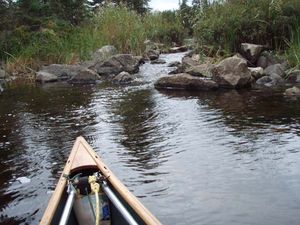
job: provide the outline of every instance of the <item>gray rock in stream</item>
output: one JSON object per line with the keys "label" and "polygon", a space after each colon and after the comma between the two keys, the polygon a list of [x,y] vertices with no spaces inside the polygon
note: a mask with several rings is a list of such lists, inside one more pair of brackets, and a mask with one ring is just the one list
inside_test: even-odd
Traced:
{"label": "gray rock in stream", "polygon": [[131,74],[137,73],[139,70],[140,61],[139,58],[135,57],[130,54],[119,54],[113,56],[107,60],[101,63],[98,63],[88,68],[95,71],[101,76],[117,75],[118,74],[123,71],[127,72]]}
{"label": "gray rock in stream", "polygon": [[227,88],[240,88],[247,87],[251,86],[252,79],[251,78],[251,73],[247,65],[247,61],[236,56],[232,56],[234,57],[230,57],[223,60],[216,66],[211,70],[212,74],[212,78],[220,87]]}
{"label": "gray rock in stream", "polygon": [[41,70],[38,72],[46,72],[54,75],[57,76],[57,77],[59,81],[68,80],[72,77],[78,74],[78,70],[79,71],[85,67],[78,65],[57,64],[50,64],[52,65],[44,66],[43,66]]}
{"label": "gray rock in stream", "polygon": [[241,46],[241,52],[243,56],[253,64],[256,62],[261,53],[265,48],[263,45],[259,45],[247,43],[242,43]]}
{"label": "gray rock in stream", "polygon": [[58,81],[58,77],[55,75],[44,71],[40,71],[36,73],[36,81],[41,83],[45,83],[54,82]]}
{"label": "gray rock in stream", "polygon": [[216,90],[219,86],[213,81],[209,79],[205,79],[198,77],[193,76],[189,74],[183,73],[179,74],[178,74],[171,76],[165,76],[161,78],[154,84],[156,89],[167,89],[188,90],[199,91]]}
{"label": "gray rock in stream", "polygon": [[69,83],[76,84],[95,84],[99,79],[100,81],[100,76],[95,72],[89,69],[85,68],[81,68],[75,75],[68,80]]}

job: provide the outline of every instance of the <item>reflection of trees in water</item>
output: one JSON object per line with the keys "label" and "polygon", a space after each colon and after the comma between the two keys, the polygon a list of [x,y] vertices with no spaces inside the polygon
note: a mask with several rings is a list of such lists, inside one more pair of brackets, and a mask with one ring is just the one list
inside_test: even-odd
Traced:
{"label": "reflection of trees in water", "polygon": [[[38,177],[39,182],[43,182],[42,188],[47,188],[50,182],[55,183],[55,180],[45,176],[49,175],[48,169],[56,177],[60,176],[58,172],[63,166],[72,146],[76,136],[83,134],[85,127],[95,123],[95,113],[89,110],[93,91],[89,85],[85,87],[55,87],[51,88],[21,87],[15,90],[7,90],[0,99],[0,155],[1,159],[0,164],[0,194],[2,198],[0,205],[1,215],[6,224],[18,224],[18,218],[5,218],[5,213],[4,208],[12,203],[19,207],[18,199],[25,195],[28,197],[34,194],[22,186],[12,191],[12,184],[8,182],[18,177],[25,176],[30,178],[34,177]],[[39,184],[30,184],[33,185],[41,185]],[[1,143],[8,143],[4,145]]]}
{"label": "reflection of trees in water", "polygon": [[[213,140],[225,139],[222,141],[235,150],[236,153],[243,153],[252,152],[259,149],[261,152],[266,148],[270,149],[272,145],[279,146],[287,144],[287,137],[294,134],[300,137],[300,107],[299,100],[290,100],[284,97],[281,93],[268,91],[252,91],[246,90],[242,91],[230,90],[225,90],[214,92],[185,92],[163,91],[162,93],[172,97],[183,98],[198,98],[198,104],[202,106],[200,111],[211,111],[214,115],[218,115],[216,118],[207,116],[207,120],[213,120],[204,125],[213,128],[223,130],[228,135],[232,135],[233,138],[224,136],[226,134],[217,134],[220,136],[212,135]],[[285,136],[282,134],[289,134]]]}
{"label": "reflection of trees in water", "polygon": [[242,130],[248,126],[259,126],[263,124],[271,125],[291,124],[297,122],[299,123],[300,115],[300,101],[289,101],[280,93],[268,91],[252,91],[246,90],[242,91],[232,90],[222,90],[224,91],[208,92],[187,92],[163,91],[163,93],[169,96],[188,98],[192,96],[199,98],[199,105],[204,105],[210,109],[216,110],[221,113],[222,113],[225,123],[238,129]]}
{"label": "reflection of trees in water", "polygon": [[156,121],[157,114],[155,111],[155,102],[152,96],[152,90],[146,89],[148,90],[139,90],[134,92],[130,92],[123,96],[121,100],[114,105],[114,114],[121,116],[119,123],[122,129],[122,144],[127,150],[126,154],[130,154],[134,158],[129,158],[128,164],[137,167],[144,169],[152,169],[157,167],[160,162],[159,159],[160,153],[157,148],[153,147],[154,144],[160,141],[162,137],[160,136]]}

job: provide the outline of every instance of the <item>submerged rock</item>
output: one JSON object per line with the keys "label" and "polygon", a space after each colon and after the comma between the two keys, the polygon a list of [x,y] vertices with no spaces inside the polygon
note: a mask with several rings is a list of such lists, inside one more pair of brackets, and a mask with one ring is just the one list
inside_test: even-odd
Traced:
{"label": "submerged rock", "polygon": [[236,56],[232,56],[234,57],[227,58],[222,61],[216,66],[211,70],[212,74],[212,78],[220,87],[227,88],[240,88],[247,87],[251,85],[251,73],[249,69],[248,68],[246,60],[240,58]]}
{"label": "submerged rock", "polygon": [[203,91],[208,90],[215,90],[219,87],[218,86],[215,82],[211,80],[193,76],[190,75],[185,73],[180,73],[182,74],[177,74],[173,76],[166,76],[159,79],[155,84],[155,88],[160,89],[170,89],[189,90]]}

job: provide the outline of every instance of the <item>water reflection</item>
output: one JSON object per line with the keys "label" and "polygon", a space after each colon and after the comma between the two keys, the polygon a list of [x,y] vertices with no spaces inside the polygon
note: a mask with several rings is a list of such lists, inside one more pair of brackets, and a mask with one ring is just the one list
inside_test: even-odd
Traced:
{"label": "water reflection", "polygon": [[[0,224],[37,224],[41,216],[66,160],[76,136],[83,135],[126,186],[165,224],[270,224],[274,225],[299,223],[300,195],[299,138],[300,126],[300,107],[299,100],[290,100],[283,97],[280,93],[236,91],[189,93],[191,92],[158,92],[153,87],[153,81],[170,69],[163,65],[154,65],[146,64],[141,70],[141,77],[147,83],[136,87],[117,87],[104,84],[98,86],[72,87],[56,86],[32,87],[8,91],[0,96]],[[177,60],[183,55],[162,55],[167,62]],[[31,178],[31,183],[21,184],[15,180],[19,177]]]}

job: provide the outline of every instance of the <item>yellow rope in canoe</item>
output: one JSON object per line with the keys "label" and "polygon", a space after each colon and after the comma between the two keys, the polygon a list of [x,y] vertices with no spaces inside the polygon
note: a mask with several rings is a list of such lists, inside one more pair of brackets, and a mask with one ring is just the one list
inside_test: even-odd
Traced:
{"label": "yellow rope in canoe", "polygon": [[99,200],[99,195],[100,185],[95,181],[97,181],[96,176],[89,176],[89,181],[91,188],[93,194],[94,192],[96,199],[96,218],[95,225],[99,225],[100,217]]}

